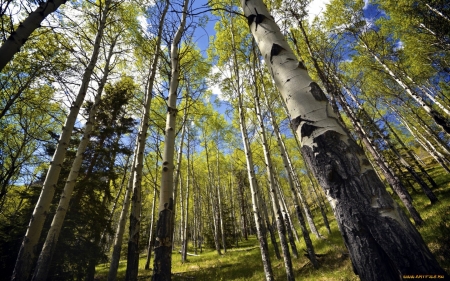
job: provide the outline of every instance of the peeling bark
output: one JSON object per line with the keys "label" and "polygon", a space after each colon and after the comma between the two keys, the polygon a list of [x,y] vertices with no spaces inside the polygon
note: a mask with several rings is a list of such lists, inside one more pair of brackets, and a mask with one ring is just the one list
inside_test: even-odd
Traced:
{"label": "peeling bark", "polygon": [[[242,0],[243,12],[249,20],[250,29],[264,57],[265,61],[288,108],[292,120],[292,124],[300,138],[305,159],[324,190],[336,216],[339,228],[349,251],[355,273],[363,280],[400,280],[402,274],[440,274],[449,277],[436,261],[420,235],[405,215],[389,195],[359,146],[352,140],[349,134],[343,127],[326,100],[321,100],[322,95],[313,95],[314,87],[306,71],[298,67],[298,62],[277,26],[270,16],[264,4],[259,0]],[[255,13],[264,15],[261,21],[250,20]]]}

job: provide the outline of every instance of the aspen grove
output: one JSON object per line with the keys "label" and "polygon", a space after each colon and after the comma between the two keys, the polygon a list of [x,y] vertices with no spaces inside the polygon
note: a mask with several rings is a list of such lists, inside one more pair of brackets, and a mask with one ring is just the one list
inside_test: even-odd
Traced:
{"label": "aspen grove", "polygon": [[295,0],[156,0],[18,1],[1,0],[0,13],[0,280],[244,280],[361,280],[450,279],[450,24],[450,4],[443,0]]}

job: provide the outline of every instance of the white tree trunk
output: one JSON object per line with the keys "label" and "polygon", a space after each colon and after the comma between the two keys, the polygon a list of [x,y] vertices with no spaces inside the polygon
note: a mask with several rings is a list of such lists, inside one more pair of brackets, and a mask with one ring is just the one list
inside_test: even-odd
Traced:
{"label": "white tree trunk", "polygon": [[132,166],[131,167],[130,176],[128,180],[127,187],[124,197],[122,210],[120,214],[119,221],[117,226],[113,244],[113,251],[111,255],[111,261],[107,281],[115,281],[117,276],[117,272],[119,265],[123,236],[125,229],[126,222],[130,205],[130,200],[132,192],[133,181],[134,177],[136,157],[136,151],[137,145],[136,143]]}
{"label": "white tree trunk", "polygon": [[271,156],[266,137],[266,132],[264,122],[262,117],[259,99],[256,99],[258,96],[258,84],[255,77],[254,85],[256,85],[255,90],[255,102],[256,113],[259,123],[260,131],[260,135],[262,143],[264,154],[266,169],[267,176],[269,180],[269,192],[271,199],[273,210],[275,216],[282,252],[283,254],[284,264],[288,280],[295,280],[292,265],[289,249],[287,244],[286,235],[287,230],[283,223],[284,219],[283,218],[282,211],[279,204],[279,199],[277,194],[273,168]]}
{"label": "white tree trunk", "polygon": [[176,116],[177,116],[177,92],[179,81],[180,68],[179,63],[179,44],[185,28],[189,0],[184,0],[183,7],[182,17],[179,28],[175,34],[171,47],[171,76],[169,87],[167,114],[165,133],[165,141],[163,155],[163,163],[161,181],[159,209],[159,216],[157,226],[155,249],[154,269],[153,273],[152,280],[171,280],[171,261],[173,229],[173,214],[174,210],[173,189],[174,156]]}
{"label": "white tree trunk", "polygon": [[[292,120],[291,124],[296,130],[302,145],[302,153],[324,190],[333,209],[350,255],[355,273],[363,280],[398,280],[400,274],[428,274],[432,272],[448,276],[433,256],[417,231],[403,212],[389,195],[373,170],[363,152],[353,140],[338,119],[321,89],[312,81],[304,67],[296,58],[267,9],[261,0],[243,0],[241,3],[252,33],[260,49],[265,61],[288,108]],[[390,239],[385,239],[388,232]]]}
{"label": "white tree trunk", "polygon": [[95,98],[94,103],[89,113],[88,119],[86,123],[81,141],[79,144],[75,158],[65,185],[55,214],[39,257],[32,279],[34,281],[47,279],[48,272],[52,258],[58,239],[69,205],[83,159],[83,155],[89,143],[91,133],[95,127],[95,117],[104,87],[108,78],[109,72],[110,71],[109,66],[113,53],[116,40],[110,45],[109,53],[105,63],[103,73],[104,73],[99,85]]}
{"label": "white tree trunk", "polygon": [[65,156],[71,137],[73,128],[80,109],[84,100],[93,71],[97,61],[100,49],[100,43],[102,39],[108,13],[110,8],[111,0],[105,1],[105,6],[100,12],[100,22],[95,39],[92,53],[88,65],[84,71],[79,90],[76,98],[71,107],[65,123],[44,182],[40,196],[34,210],[26,233],[19,251],[14,270],[12,276],[12,280],[18,281],[27,280],[36,254],[36,246],[40,237],[45,219],[48,213],[51,202],[53,198],[56,186]]}
{"label": "white tree trunk", "polygon": [[[444,131],[450,134],[450,125],[448,119],[444,117],[439,113],[434,110],[426,103],[424,99],[411,90],[411,88],[402,81],[383,61],[371,50],[363,40],[360,40],[363,46],[369,53],[385,70],[398,85],[403,88],[405,92],[417,102],[420,106],[422,108],[430,115],[439,126],[441,126]],[[442,109],[444,107],[439,104]],[[448,115],[448,111],[444,109]],[[435,99],[432,100],[435,101]]]}
{"label": "white tree trunk", "polygon": [[[238,104],[239,124],[246,158],[247,170],[247,174],[249,182],[252,201],[252,209],[257,233],[257,237],[259,242],[261,255],[266,281],[274,280],[274,277],[272,269],[266,236],[263,230],[264,228],[260,213],[260,208],[258,203],[260,197],[260,192],[255,175],[253,159],[248,133],[246,126],[245,111],[243,105],[243,100],[241,90],[239,70],[236,50],[233,51],[233,71],[236,78],[236,88],[235,88],[238,98]],[[232,45],[235,50],[236,47],[232,19],[230,28]],[[242,182],[238,183],[241,196],[240,201],[243,206]],[[279,256],[279,251],[277,251],[277,256]],[[276,248],[276,240],[274,245]]]}

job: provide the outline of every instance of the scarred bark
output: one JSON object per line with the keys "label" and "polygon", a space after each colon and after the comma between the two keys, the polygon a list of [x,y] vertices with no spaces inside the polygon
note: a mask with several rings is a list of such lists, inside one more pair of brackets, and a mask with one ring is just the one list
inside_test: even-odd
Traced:
{"label": "scarred bark", "polygon": [[185,0],[183,6],[182,19],[173,39],[171,46],[171,71],[169,89],[165,134],[165,142],[163,154],[163,165],[161,177],[161,183],[159,207],[159,216],[157,226],[155,248],[154,269],[152,279],[160,281],[165,280],[171,280],[171,261],[173,229],[173,214],[174,210],[173,187],[175,136],[176,117],[178,112],[177,105],[177,93],[179,81],[180,68],[179,63],[179,50],[178,46],[185,28],[187,12],[189,0]]}
{"label": "scarred bark", "polygon": [[440,274],[449,279],[449,276],[439,265],[420,235],[403,212],[389,195],[359,146],[355,143],[339,121],[322,90],[311,80],[303,66],[298,62],[264,4],[259,0],[243,0],[242,5],[250,27],[267,65],[287,105],[292,120],[292,124],[300,138],[305,159],[324,190],[337,218],[339,228],[349,251],[355,273],[363,280],[400,280],[402,274]]}

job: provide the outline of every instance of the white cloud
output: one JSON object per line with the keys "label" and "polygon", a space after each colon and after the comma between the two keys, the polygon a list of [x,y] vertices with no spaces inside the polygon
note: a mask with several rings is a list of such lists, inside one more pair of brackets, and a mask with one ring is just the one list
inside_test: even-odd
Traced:
{"label": "white cloud", "polygon": [[363,9],[367,9],[367,8],[369,5],[369,0],[364,0],[364,5]]}
{"label": "white cloud", "polygon": [[308,20],[311,24],[316,17],[320,17],[322,14],[326,9],[326,4],[327,4],[331,1],[329,0],[314,0],[307,6],[308,16]]}
{"label": "white cloud", "polygon": [[221,86],[220,84],[223,80],[231,77],[231,72],[228,67],[222,67],[220,70],[218,66],[214,65],[211,69],[210,77],[219,76],[215,81],[212,81],[212,78],[208,83],[209,89],[211,90],[214,95],[216,95],[219,100],[224,101],[229,101],[229,96],[222,92]]}
{"label": "white cloud", "polygon": [[398,40],[395,44],[394,49],[394,51],[401,50],[404,48],[404,43],[402,41]]}
{"label": "white cloud", "polygon": [[142,15],[141,15],[137,17],[138,22],[139,22],[142,29],[142,30],[146,31],[144,30],[147,30],[148,23],[147,22],[147,18]]}

